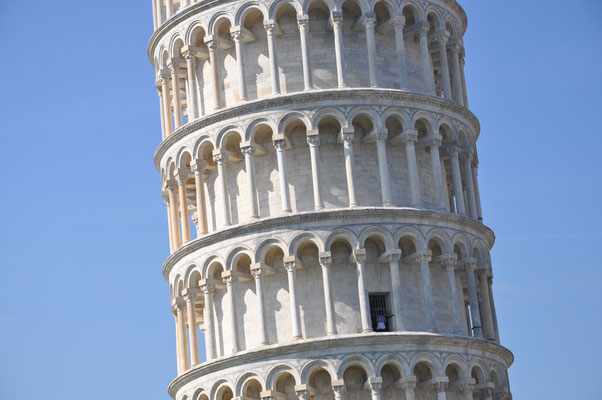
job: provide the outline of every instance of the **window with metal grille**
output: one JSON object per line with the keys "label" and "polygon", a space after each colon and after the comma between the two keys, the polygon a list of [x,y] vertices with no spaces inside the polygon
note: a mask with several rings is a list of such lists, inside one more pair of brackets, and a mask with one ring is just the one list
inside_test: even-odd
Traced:
{"label": "window with metal grille", "polygon": [[389,319],[390,315],[388,311],[387,302],[387,294],[369,295],[370,310],[371,316],[372,327],[374,331],[379,332],[389,331]]}

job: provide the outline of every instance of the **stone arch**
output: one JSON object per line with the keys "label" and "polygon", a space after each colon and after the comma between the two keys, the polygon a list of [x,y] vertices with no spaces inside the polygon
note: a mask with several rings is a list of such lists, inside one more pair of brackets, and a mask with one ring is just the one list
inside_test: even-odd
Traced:
{"label": "stone arch", "polygon": [[412,359],[410,363],[410,370],[413,374],[416,366],[421,363],[424,363],[429,366],[433,377],[440,376],[442,367],[439,361],[432,354],[426,353],[422,353],[415,355]]}
{"label": "stone arch", "polygon": [[301,382],[308,382],[311,375],[316,371],[321,369],[326,371],[330,376],[332,381],[337,380],[337,373],[333,366],[328,362],[324,360],[313,360],[304,365],[301,369]]}
{"label": "stone arch", "polygon": [[439,246],[441,248],[442,254],[448,253],[452,251],[452,244],[451,246],[452,241],[447,233],[439,229],[432,229],[427,233],[426,238],[427,247],[431,241],[435,241]]}
{"label": "stone arch", "polygon": [[348,121],[344,114],[339,110],[332,108],[326,108],[318,111],[313,117],[311,121],[311,125],[312,129],[318,129],[320,122],[325,118],[329,117],[335,119],[338,123],[341,128],[346,127],[349,125]]}
{"label": "stone arch", "polygon": [[285,133],[287,126],[295,121],[299,121],[305,126],[306,130],[311,129],[311,122],[309,118],[305,114],[298,112],[291,112],[282,116],[278,121],[277,126],[278,128],[276,132],[281,135]]}
{"label": "stone arch", "polygon": [[[234,392],[231,388],[235,386],[228,380],[226,379],[220,379],[212,386],[210,398],[213,400],[231,400],[234,394]],[[229,390],[232,395],[232,397],[228,399],[229,398],[224,398],[224,394]]]}
{"label": "stone arch", "polygon": [[178,152],[177,156],[176,157],[176,164],[178,169],[186,168],[190,168],[190,163],[193,159],[192,153],[190,149],[186,147],[182,147]]}
{"label": "stone arch", "polygon": [[[348,113],[347,120],[353,122],[356,118],[364,116],[371,121],[373,130],[381,129],[383,125],[382,121],[380,116],[376,110],[370,107],[364,106],[360,106],[353,109]],[[346,1],[352,1],[348,0]]]}
{"label": "stone arch", "polygon": [[429,33],[436,30],[440,30],[443,26],[442,23],[443,19],[438,9],[432,5],[429,5],[427,8],[425,13],[427,22],[429,22]]}
{"label": "stone arch", "polygon": [[308,14],[308,13],[310,6],[315,4],[316,3],[321,3],[325,5],[328,9],[330,13],[331,12],[336,9],[334,8],[336,7],[333,0],[302,0],[302,5],[301,3],[303,15],[304,14]]}
{"label": "stone arch", "polygon": [[330,251],[331,246],[335,241],[342,240],[346,242],[350,246],[351,250],[359,248],[358,247],[359,242],[356,235],[351,231],[345,228],[340,228],[333,231],[328,234],[325,240],[325,251]]}
{"label": "stone arch", "polygon": [[402,251],[402,256],[407,256],[408,254],[403,254],[403,249],[400,245],[401,239],[408,239],[413,245],[416,251],[420,251],[426,247],[426,242],[423,234],[415,228],[407,226],[400,229],[395,233],[394,237],[394,241]]}
{"label": "stone arch", "polygon": [[178,58],[182,57],[181,56],[181,48],[185,46],[185,38],[179,33],[177,33],[172,37],[171,38],[168,46],[169,50],[169,55],[171,59]]}
{"label": "stone arch", "polygon": [[236,12],[233,25],[240,25],[243,23],[246,13],[252,10],[256,10],[260,12],[263,16],[264,22],[270,19],[268,10],[262,2],[256,1],[249,1],[242,4]]}
{"label": "stone arch", "polygon": [[298,16],[302,15],[304,14],[303,7],[298,1],[292,0],[275,0],[270,6],[268,12],[268,18],[276,20],[276,14],[279,8],[284,5],[287,4],[294,8]]}
{"label": "stone arch", "polygon": [[348,368],[354,366],[358,366],[362,368],[369,377],[374,376],[375,372],[374,366],[371,361],[367,358],[363,356],[359,355],[353,355],[343,359],[339,364],[337,368],[336,374],[338,379],[342,379],[345,372]]}
{"label": "stone arch", "polygon": [[392,250],[396,248],[394,244],[393,237],[389,231],[383,227],[373,226],[365,229],[360,233],[359,238],[358,245],[360,248],[364,248],[365,241],[371,237],[375,236],[382,240],[386,250]]}
{"label": "stone arch", "polygon": [[199,20],[195,20],[188,26],[184,35],[185,43],[189,46],[196,46],[199,44],[195,41],[198,32],[201,31],[203,32],[203,36],[205,36],[207,32],[207,26],[203,22]]}
{"label": "stone arch", "polygon": [[174,287],[175,285],[174,292],[174,297],[180,297],[183,295],[183,291],[185,287],[184,281],[182,276],[179,273],[174,279]]}
{"label": "stone arch", "polygon": [[393,120],[397,121],[401,126],[401,132],[411,129],[412,125],[411,121],[411,117],[403,110],[399,108],[393,107],[386,110],[382,115],[381,119],[385,127],[389,129],[389,134],[391,131],[388,121]]}
{"label": "stone arch", "polygon": [[202,276],[206,279],[211,279],[217,268],[220,267],[224,272],[226,269],[224,260],[218,255],[213,255],[208,257],[203,264],[202,271]]}
{"label": "stone arch", "polygon": [[217,31],[219,26],[220,21],[225,20],[229,22],[231,26],[235,26],[233,17],[228,11],[222,10],[213,15],[211,19],[208,24],[208,31],[212,35],[217,35]]}
{"label": "stone arch", "polygon": [[159,50],[159,58],[160,68],[166,68],[169,58],[169,53],[167,49],[164,45],[162,45]]}
{"label": "stone arch", "polygon": [[495,362],[490,368],[489,376],[490,382],[493,382],[496,390],[500,388],[505,387],[506,385],[504,378],[504,374],[502,372],[502,368],[500,368]]}
{"label": "stone arch", "polygon": [[401,357],[395,354],[387,354],[378,359],[375,365],[375,376],[381,376],[382,368],[386,365],[392,365],[396,367],[399,372],[401,376],[410,376],[411,374],[408,363]]}
{"label": "stone arch", "polygon": [[255,253],[255,262],[265,262],[264,258],[266,253],[270,248],[277,247],[282,251],[285,256],[287,255],[287,247],[285,243],[281,240],[277,238],[271,238],[265,240],[259,244],[256,248]]}
{"label": "stone arch", "polygon": [[473,379],[475,379],[476,384],[482,384],[488,382],[488,376],[485,371],[488,371],[488,369],[483,361],[479,359],[473,359],[470,365],[470,374]]}
{"label": "stone arch", "polygon": [[460,252],[458,259],[462,259],[472,257],[471,250],[470,241],[465,234],[458,232],[460,233],[456,233],[452,239],[452,247],[455,253],[457,248]]}
{"label": "stone arch", "polygon": [[211,148],[210,152],[212,152],[215,147],[216,147],[213,138],[208,135],[202,135],[194,144],[193,149],[193,153],[196,158],[200,159],[204,158],[202,157],[203,149],[209,146],[210,144]]}
{"label": "stone arch", "polygon": [[[425,16],[424,10],[420,2],[416,0],[406,0],[401,3],[400,8],[402,10],[402,14],[406,19],[406,26],[410,26],[419,21],[425,19],[424,14]],[[412,18],[408,18],[409,15]]]}
{"label": "stone arch", "polygon": [[448,355],[443,364],[442,369],[445,373],[450,365],[455,365],[460,373],[459,379],[465,379],[470,378],[470,374],[469,374],[467,361],[457,355]]}
{"label": "stone arch", "polygon": [[277,127],[273,120],[265,117],[261,117],[252,121],[247,127],[245,131],[244,140],[247,141],[254,141],[255,137],[256,130],[262,125],[268,126],[272,130],[272,134],[276,134],[278,132]]}
{"label": "stone arch", "polygon": [[245,255],[249,257],[252,263],[256,262],[255,259],[255,255],[251,249],[248,246],[240,245],[229,252],[226,258],[226,267],[229,271],[234,265],[235,267],[237,263],[241,257]]}
{"label": "stone arch", "polygon": [[302,380],[299,371],[291,365],[287,364],[281,364],[272,368],[267,374],[265,382],[265,386],[266,390],[273,390],[278,378],[284,374],[290,374],[295,380],[295,384],[301,384]]}
{"label": "stone arch", "polygon": [[261,389],[266,390],[265,382],[263,380],[260,376],[253,372],[245,373],[237,379],[235,387],[235,391],[234,393],[235,397],[245,397],[246,399],[245,392],[246,387],[253,381],[255,381],[260,384]]}
{"label": "stone arch", "polygon": [[226,140],[230,135],[237,134],[240,138],[242,142],[243,139],[243,135],[241,132],[243,131],[241,127],[237,125],[229,125],[219,130],[217,137],[216,144],[217,142],[217,148],[225,149]]}
{"label": "stone arch", "polygon": [[427,130],[426,135],[431,134],[437,125],[436,120],[433,115],[427,112],[423,111],[419,111],[413,116],[412,123],[412,128],[418,130],[417,126],[419,122],[422,122]]}
{"label": "stone arch", "polygon": [[185,284],[186,288],[194,288],[199,287],[195,283],[202,278],[202,268],[197,265],[198,264],[193,263],[187,267],[184,277]]}
{"label": "stone arch", "polygon": [[308,242],[314,243],[320,252],[324,251],[324,244],[319,236],[312,232],[303,232],[296,235],[291,241],[288,247],[288,255],[296,255],[298,249],[304,244]]}
{"label": "stone arch", "polygon": [[205,390],[207,389],[200,387],[202,388],[197,388],[194,392],[192,398],[192,400],[209,400],[209,393]]}

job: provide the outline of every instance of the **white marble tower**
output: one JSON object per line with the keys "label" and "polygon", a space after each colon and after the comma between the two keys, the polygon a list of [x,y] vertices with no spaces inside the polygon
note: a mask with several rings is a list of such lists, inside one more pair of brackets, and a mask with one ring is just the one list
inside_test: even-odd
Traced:
{"label": "white marble tower", "polygon": [[495,235],[483,222],[477,175],[478,162],[476,143],[480,130],[478,119],[469,111],[464,70],[463,36],[467,25],[466,15],[456,0],[230,0],[153,0],[155,30],[147,51],[155,68],[163,137],[153,159],[161,175],[168,222],[171,253],[163,265],[163,275],[169,285],[176,330],[177,376],[168,389],[174,400],[287,399],[412,400],[511,399],[507,370],[513,360],[513,353],[501,346],[493,297],[490,252]]}

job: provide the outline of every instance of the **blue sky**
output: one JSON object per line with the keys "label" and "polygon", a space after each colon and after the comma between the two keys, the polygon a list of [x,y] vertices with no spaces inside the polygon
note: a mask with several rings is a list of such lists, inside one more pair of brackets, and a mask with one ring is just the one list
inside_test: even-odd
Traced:
{"label": "blue sky", "polygon": [[[65,0],[52,2],[32,0],[0,3],[1,86],[0,93],[0,156],[3,180],[0,186],[0,398],[15,400],[42,398],[47,400],[128,398],[167,400],[166,386],[176,373],[174,323],[169,308],[168,288],[159,271],[168,251],[166,214],[152,157],[161,135],[153,72],[145,52],[152,28],[151,1],[100,2]],[[485,221],[498,234],[493,252],[494,290],[502,341],[517,357],[509,372],[514,399],[599,399],[602,316],[602,265],[600,252],[602,213],[602,129],[601,125],[602,1],[513,0],[501,1],[463,0],[470,21],[465,40],[470,106],[481,122],[482,132],[478,145],[480,160],[480,185]]]}

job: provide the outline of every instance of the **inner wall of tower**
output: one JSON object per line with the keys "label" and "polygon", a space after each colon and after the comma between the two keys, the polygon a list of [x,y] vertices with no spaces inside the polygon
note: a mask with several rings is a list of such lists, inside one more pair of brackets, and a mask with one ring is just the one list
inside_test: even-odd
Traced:
{"label": "inner wall of tower", "polygon": [[178,376],[168,389],[174,400],[273,399],[511,399],[507,371],[514,358],[500,343],[493,296],[490,251],[494,241],[493,232],[483,225],[477,176],[479,122],[468,109],[462,39],[468,21],[457,1],[345,2],[308,1],[198,2],[191,0],[153,0],[155,30],[148,51],[155,68],[163,139],[155,155],[167,209],[171,253],[162,272],[169,285],[176,330]]}

